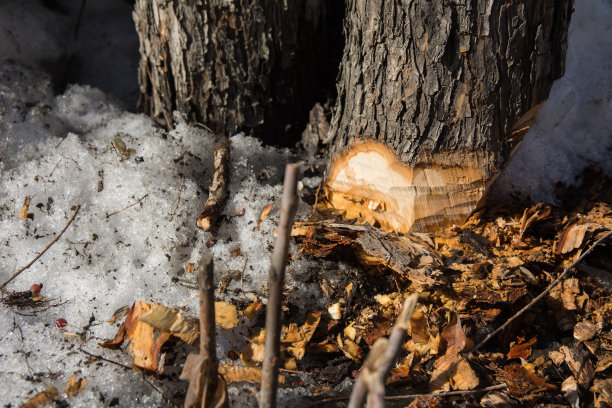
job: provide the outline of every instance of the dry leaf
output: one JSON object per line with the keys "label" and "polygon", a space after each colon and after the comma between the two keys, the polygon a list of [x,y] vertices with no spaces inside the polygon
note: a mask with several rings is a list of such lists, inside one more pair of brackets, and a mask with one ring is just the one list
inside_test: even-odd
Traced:
{"label": "dry leaf", "polygon": [[65,393],[71,396],[77,395],[79,393],[85,388],[86,383],[86,379],[84,378],[79,378],[77,381],[75,374],[74,376],[73,374],[65,388]]}
{"label": "dry leaf", "polygon": [[139,318],[151,310],[151,305],[141,301],[137,301],[131,308],[128,313],[124,322],[120,327],[114,339],[100,344],[101,347],[110,348],[118,347],[126,338],[132,340],[129,347],[134,357],[133,365],[140,367],[144,369],[161,373],[163,368],[160,364],[160,352],[163,345],[169,338],[171,334],[167,332],[160,331],[156,338],[154,327],[146,323],[139,321]]}
{"label": "dry leaf", "polygon": [[536,337],[533,338],[526,342],[512,346],[507,355],[508,360],[519,358],[527,359],[531,354],[531,346],[537,341]]}
{"label": "dry leaf", "polygon": [[442,337],[445,343],[446,347],[450,347],[454,346],[458,348],[459,351],[461,351],[465,348],[466,342],[466,337],[461,325],[461,320],[458,314],[455,313],[451,322],[443,328],[442,333]]}
{"label": "dry leaf", "polygon": [[519,364],[512,364],[504,367],[503,374],[508,384],[508,392],[515,397],[520,397],[538,391],[536,392],[558,388],[553,385],[546,382],[546,380],[531,372]]}
{"label": "dry leaf", "polygon": [[193,263],[188,263],[185,267],[185,272],[188,273],[193,273],[195,269],[195,264]]}
{"label": "dry leaf", "polygon": [[194,345],[199,336],[199,320],[184,316],[178,309],[171,309],[156,303],[150,303],[151,309],[139,318],[140,321],[146,323],[159,330],[164,332],[168,332],[189,344]]}
{"label": "dry leaf", "polygon": [[[225,379],[229,383],[241,382],[242,381],[257,382],[257,383],[261,382],[261,369],[252,367],[242,367],[228,364],[224,364],[219,366],[219,372]],[[278,375],[278,380],[280,384],[284,384],[285,380],[284,376]]]}
{"label": "dry leaf", "polygon": [[23,404],[22,404],[20,408],[41,408],[53,402],[53,400],[57,399],[60,395],[56,388],[51,386],[45,390],[37,394],[31,398]]}
{"label": "dry leaf", "polygon": [[244,310],[244,314],[247,318],[252,319],[256,318],[257,313],[263,306],[263,304],[260,299],[256,296],[254,296],[254,298],[253,303],[252,303]]}
{"label": "dry leaf", "polygon": [[[452,345],[447,349],[446,354],[435,361],[434,366],[434,370],[432,374],[432,379],[429,385],[430,392],[454,390],[467,390],[475,388],[479,385],[479,380],[475,373],[470,366],[468,362],[462,360],[459,354],[460,349],[457,345]],[[461,360],[456,367],[449,371],[448,369],[459,360]]]}
{"label": "dry leaf", "polygon": [[264,207],[260,215],[257,225],[253,230],[253,231],[257,231],[260,229],[261,225],[268,217],[269,213],[274,206],[276,204],[272,203]]}
{"label": "dry leaf", "polygon": [[237,325],[238,321],[238,315],[237,311],[236,306],[229,303],[222,301],[218,301],[220,302],[215,302],[215,319],[216,323],[220,325],[224,329],[228,330],[233,328]]}

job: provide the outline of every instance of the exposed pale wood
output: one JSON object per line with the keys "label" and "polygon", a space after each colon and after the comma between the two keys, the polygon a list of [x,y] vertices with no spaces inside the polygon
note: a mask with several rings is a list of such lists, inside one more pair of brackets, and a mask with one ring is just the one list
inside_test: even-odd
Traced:
{"label": "exposed pale wood", "polygon": [[475,208],[485,189],[484,158],[468,151],[458,158],[437,156],[432,158],[437,164],[424,164],[414,167],[401,163],[386,146],[378,142],[369,141],[357,144],[346,153],[337,158],[333,164],[324,191],[328,202],[332,207],[344,210],[346,218],[355,218],[394,232],[425,231],[459,223]]}

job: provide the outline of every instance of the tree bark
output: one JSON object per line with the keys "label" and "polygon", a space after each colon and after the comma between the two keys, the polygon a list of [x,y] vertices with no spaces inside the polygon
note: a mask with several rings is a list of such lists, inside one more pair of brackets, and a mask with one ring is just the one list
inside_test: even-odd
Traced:
{"label": "tree bark", "polygon": [[133,16],[140,39],[141,60],[138,74],[141,92],[139,106],[163,126],[172,127],[172,114],[176,110],[186,115],[189,120],[204,123],[216,133],[231,135],[241,131],[249,132],[271,143],[288,144],[301,132],[309,111],[315,102],[324,99],[326,90],[332,89],[340,58],[342,9],[323,0],[256,0],[247,2],[238,0],[212,0],[160,1],[136,0]]}
{"label": "tree bark", "polygon": [[545,0],[495,1],[483,0],[427,1],[362,0],[348,2],[345,23],[346,43],[337,87],[338,96],[328,139],[330,160],[325,190],[328,205],[343,211],[348,218],[359,218],[386,229],[405,232],[430,230],[461,222],[474,209],[484,193],[487,185],[499,171],[525,133],[514,131],[513,126],[531,109],[547,98],[554,80],[563,75],[568,30],[573,0]]}

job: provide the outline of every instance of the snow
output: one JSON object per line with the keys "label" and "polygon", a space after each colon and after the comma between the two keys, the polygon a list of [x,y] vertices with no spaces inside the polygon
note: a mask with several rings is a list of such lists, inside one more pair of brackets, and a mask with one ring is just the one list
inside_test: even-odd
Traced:
{"label": "snow", "polygon": [[[92,362],[79,348],[129,366],[132,360],[127,352],[99,348],[96,343],[114,336],[118,325],[106,323],[116,310],[139,300],[184,307],[189,315],[197,315],[196,292],[182,282],[195,280],[184,268],[189,263],[197,263],[212,235],[196,228],[195,219],[205,201],[212,174],[212,153],[215,137],[202,128],[189,125],[177,114],[175,130],[165,132],[143,115],[126,111],[135,98],[135,70],[126,21],[114,18],[113,10],[125,11],[125,1],[113,1],[105,4],[88,2],[79,36],[85,40],[66,44],[65,36],[73,37],[74,17],[80,2],[56,2],[67,10],[65,14],[51,12],[35,1],[25,7],[15,0],[0,4],[0,27],[6,35],[0,36],[0,172],[0,282],[33,259],[66,224],[78,204],[81,210],[63,236],[36,262],[6,287],[10,290],[26,290],[34,283],[43,283],[42,295],[51,300],[51,307],[37,310],[6,308],[0,316],[0,384],[5,402],[17,405],[53,384],[61,392],[73,373],[88,380],[84,391],[74,397],[62,396],[73,406],[108,406],[116,397],[119,406],[163,406],[186,390],[186,383],[172,381],[170,385],[158,383],[138,372],[103,361]],[[611,174],[610,151],[612,147],[610,128],[612,107],[611,50],[612,5],[607,1],[585,0],[577,3],[571,26],[566,76],[556,83],[535,124],[492,190],[499,196],[517,194],[537,200],[554,201],[553,186],[558,180],[571,184],[586,164],[598,164]],[[285,163],[298,160],[290,150],[262,146],[258,140],[240,134],[232,136],[231,194],[212,250],[218,280],[230,269],[242,274],[219,299],[246,304],[256,295],[264,299],[274,231],[278,222],[282,175]],[[291,247],[295,260],[288,268],[287,285],[294,287],[288,298],[302,312],[327,309],[313,276],[323,274],[341,286],[352,266],[304,259]],[[49,62],[66,53],[80,55],[83,60],[96,53],[100,59],[83,65],[79,82],[56,94],[56,83]],[[230,349],[239,349],[261,321],[250,322],[243,318],[235,330],[219,330],[218,357],[227,362]],[[238,406],[254,405],[255,385],[230,386],[230,396]],[[94,321],[84,339],[67,336],[53,324],[60,317],[81,328],[93,317]],[[300,376],[305,386],[280,390],[281,405],[309,392],[310,376]],[[31,196],[30,219],[18,218],[25,196]],[[319,177],[303,178],[300,185],[305,191],[317,189]],[[255,229],[264,206],[276,204],[259,229]],[[135,153],[126,156],[116,148],[116,137]],[[308,206],[302,202],[297,218],[308,216]],[[238,246],[242,255],[230,254]]]}
{"label": "snow", "polygon": [[612,2],[605,0],[583,0],[575,2],[575,10],[570,24],[565,76],[553,84],[548,100],[544,102],[538,114],[537,121],[525,137],[506,168],[496,181],[491,191],[491,197],[507,198],[513,196],[538,202],[555,203],[555,183],[562,182],[568,185],[580,184],[580,176],[584,168],[590,165],[600,166],[607,175],[612,175],[612,75]]}

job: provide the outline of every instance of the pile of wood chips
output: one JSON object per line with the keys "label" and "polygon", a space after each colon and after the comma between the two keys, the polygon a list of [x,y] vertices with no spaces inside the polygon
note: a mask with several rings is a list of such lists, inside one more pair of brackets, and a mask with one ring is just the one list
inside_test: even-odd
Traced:
{"label": "pile of wood chips", "polygon": [[[608,237],[557,286],[467,360],[461,357],[551,285],[561,272],[603,235],[612,230],[612,193],[609,180],[598,176],[591,185],[572,191],[563,209],[539,204],[527,208],[506,204],[475,213],[466,223],[435,234],[389,234],[369,225],[344,220],[321,205],[316,207],[309,221],[296,223],[291,231],[300,248],[299,256],[352,260],[358,274],[343,287],[333,287],[323,278],[319,283],[328,311],[310,311],[304,321],[283,326],[281,338],[284,360],[279,383],[289,385],[311,385],[314,401],[330,405],[338,401],[335,387],[348,377],[356,377],[372,344],[378,339],[389,335],[406,297],[418,292],[419,300],[403,350],[387,381],[387,396],[427,394],[401,401],[402,406],[433,407],[455,404],[495,407],[543,404],[604,407],[612,405],[612,333],[612,279],[610,275],[612,238]],[[165,370],[162,346],[167,340],[194,344],[199,335],[198,320],[182,315],[182,310],[136,301],[114,340],[103,343],[102,347],[118,347],[124,339],[130,338],[135,367],[159,375]],[[218,370],[227,382],[260,381],[265,330],[256,329],[241,350],[232,350]],[[266,306],[257,296],[251,304],[234,305],[217,301],[217,324],[230,331],[241,319],[261,319]],[[438,392],[468,390],[461,395],[430,396]],[[287,312],[286,321],[297,321]],[[312,379],[305,382],[303,374]]]}

